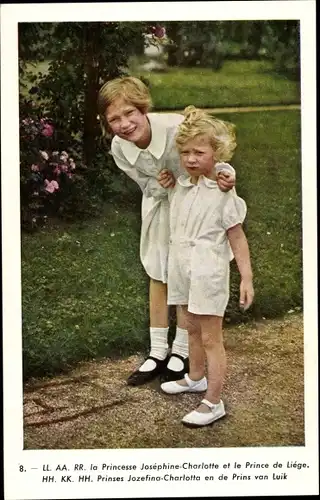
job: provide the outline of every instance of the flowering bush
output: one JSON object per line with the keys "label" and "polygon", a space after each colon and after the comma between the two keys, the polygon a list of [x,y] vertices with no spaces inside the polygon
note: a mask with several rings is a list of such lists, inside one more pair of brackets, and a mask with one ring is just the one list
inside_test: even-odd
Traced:
{"label": "flowering bush", "polygon": [[21,180],[21,197],[22,223],[35,226],[52,214],[56,215],[63,212],[65,199],[70,190],[70,184],[74,181],[76,165],[75,153],[53,150],[55,134],[55,128],[51,120],[47,118],[28,117],[20,120],[20,158]]}

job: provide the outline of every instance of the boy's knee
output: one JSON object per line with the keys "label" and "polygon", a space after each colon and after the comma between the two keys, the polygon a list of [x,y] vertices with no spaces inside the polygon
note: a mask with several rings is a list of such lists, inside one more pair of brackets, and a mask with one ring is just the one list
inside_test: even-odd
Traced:
{"label": "boy's knee", "polygon": [[188,331],[189,334],[192,335],[200,334],[201,332],[200,325],[198,321],[189,313],[188,314],[186,318],[186,327]]}
{"label": "boy's knee", "polygon": [[197,325],[190,323],[188,323],[187,326],[188,334],[191,335],[199,335],[201,332]]}
{"label": "boy's knee", "polygon": [[211,332],[202,332],[202,337],[201,335],[202,342],[204,349],[207,349],[219,347],[223,343],[221,338],[220,335],[215,335]]}

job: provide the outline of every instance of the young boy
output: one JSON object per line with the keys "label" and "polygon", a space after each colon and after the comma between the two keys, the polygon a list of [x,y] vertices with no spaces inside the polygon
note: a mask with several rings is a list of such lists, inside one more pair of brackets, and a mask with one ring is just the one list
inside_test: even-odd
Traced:
{"label": "young boy", "polygon": [[[203,400],[198,408],[185,416],[181,421],[186,425],[198,427],[210,424],[225,415],[224,402],[220,399],[226,368],[226,357],[223,343],[222,322],[229,297],[229,263],[233,253],[241,275],[240,294],[240,306],[246,310],[252,303],[254,294],[249,249],[242,225],[246,212],[246,203],[232,190],[225,193],[217,187],[217,171],[225,166],[224,162],[232,157],[236,144],[233,126],[215,118],[191,106],[185,109],[185,119],[179,127],[176,142],[186,174],[179,177],[175,187],[170,189],[170,241],[168,275],[168,304],[181,305],[189,335],[189,373],[179,380],[162,383],[160,388],[169,395],[186,392],[206,392]],[[159,182],[164,185],[168,183],[168,174],[159,176]],[[205,375],[205,360],[207,364],[207,379]]]}

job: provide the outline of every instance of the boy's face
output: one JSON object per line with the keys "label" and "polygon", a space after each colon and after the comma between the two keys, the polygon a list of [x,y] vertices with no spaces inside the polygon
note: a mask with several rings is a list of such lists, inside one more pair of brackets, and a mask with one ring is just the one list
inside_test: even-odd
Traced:
{"label": "boy's face", "polygon": [[212,173],[215,162],[213,149],[207,137],[203,136],[199,136],[186,142],[180,149],[180,154],[182,165],[187,171],[191,177],[196,178],[202,175],[209,177]]}
{"label": "boy's face", "polygon": [[121,138],[134,143],[141,147],[146,147],[151,139],[151,133],[149,123],[145,114],[144,114],[137,108],[122,97],[118,97],[109,105],[106,111],[106,119],[113,133]]}

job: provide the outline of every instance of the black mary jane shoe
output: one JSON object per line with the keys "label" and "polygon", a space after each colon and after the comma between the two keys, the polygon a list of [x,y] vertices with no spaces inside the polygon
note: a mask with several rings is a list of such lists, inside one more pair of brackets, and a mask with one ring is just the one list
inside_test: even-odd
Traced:
{"label": "black mary jane shoe", "polygon": [[178,354],[171,354],[170,358],[168,360],[168,364],[171,357],[175,357],[179,359],[183,362],[183,368],[179,371],[175,371],[168,368],[168,365],[165,369],[161,375],[160,379],[161,383],[183,379],[185,374],[189,372],[189,357],[185,358]]}
{"label": "black mary jane shoe", "polygon": [[169,358],[167,356],[164,360],[160,360],[152,356],[148,356],[145,360],[146,361],[149,359],[155,361],[156,365],[154,369],[150,371],[141,371],[137,370],[131,374],[127,380],[127,384],[133,386],[138,386],[149,382],[156,378],[166,367]]}

